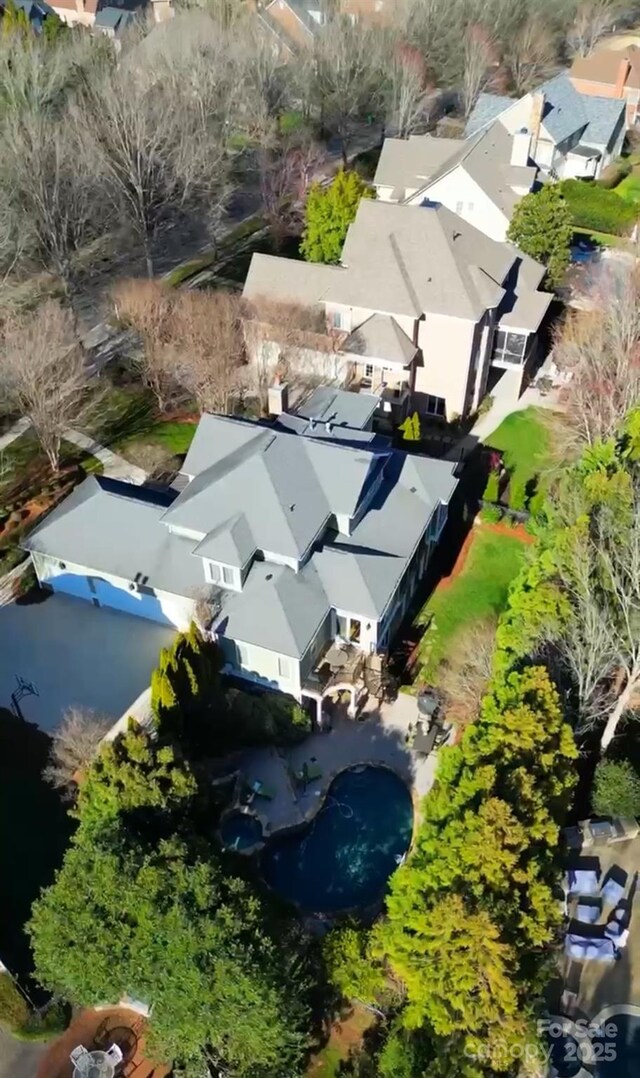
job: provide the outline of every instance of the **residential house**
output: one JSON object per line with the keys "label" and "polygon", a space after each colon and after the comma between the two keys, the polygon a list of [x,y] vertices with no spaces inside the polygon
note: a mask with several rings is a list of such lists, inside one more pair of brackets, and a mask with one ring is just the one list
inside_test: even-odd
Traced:
{"label": "residential house", "polygon": [[580,92],[567,74],[559,74],[518,100],[489,94],[481,94],[467,124],[466,135],[473,136],[498,120],[512,135],[525,129],[531,132],[530,157],[544,174],[554,179],[575,178],[598,178],[606,167],[620,154],[625,133],[625,102],[608,97],[600,97]]}
{"label": "residential house", "polygon": [[[56,15],[55,9],[44,0],[13,0],[15,8],[19,11],[23,11],[31,26],[36,32],[40,32],[47,17]],[[0,0],[0,28],[2,19],[7,4],[7,0]]]}
{"label": "residential house", "polygon": [[[360,388],[379,397],[381,412],[390,409],[395,422],[411,408],[450,419],[475,409],[486,392],[491,372],[506,372],[514,396],[518,396],[536,347],[538,333],[552,296],[539,290],[545,269],[508,243],[496,242],[442,205],[410,206],[363,199],[349,229],[339,266],[307,263],[254,253],[242,294],[250,301],[264,300],[320,308],[336,341],[334,350],[297,357],[298,373],[312,363],[314,375],[324,368],[324,380]],[[259,379],[277,368],[282,358],[276,325],[249,343],[249,354]]]}
{"label": "residential house", "polygon": [[622,49],[599,48],[589,56],[576,58],[571,66],[569,77],[573,86],[580,94],[626,101],[626,126],[631,127],[637,123],[640,98],[640,47],[633,45],[629,45]]}
{"label": "residential house", "polygon": [[[152,12],[154,22],[160,22],[173,17],[172,0],[117,0],[54,0],[51,5],[56,13],[63,21],[72,26],[80,25],[92,28],[97,24],[96,28],[110,36],[115,36],[122,31],[130,18],[139,13]],[[118,19],[118,11],[122,16]]]}
{"label": "residential house", "polygon": [[[88,478],[25,539],[40,583],[57,592],[182,628],[189,624],[197,597],[207,594],[211,610],[210,633],[220,644],[228,672],[317,703],[346,678],[355,705],[357,692],[354,672],[384,655],[420,581],[443,528],[457,483],[452,463],[408,454],[386,446],[352,445],[326,437],[314,437],[235,418],[207,415],[201,419],[175,490],[162,492],[96,476]],[[330,654],[337,640],[341,656],[351,661],[351,676],[331,677]]]}
{"label": "residential house", "polygon": [[536,178],[537,170],[530,158],[531,135],[526,129],[512,134],[499,122],[495,122],[468,139],[437,138],[431,135],[414,135],[407,139],[389,138],[385,140],[373,182],[379,199],[411,205],[441,204],[495,240],[505,240],[513,209],[520,198],[531,190]]}
{"label": "residential house", "polygon": [[289,54],[293,54],[301,48],[307,47],[312,43],[314,34],[319,26],[325,21],[324,0],[270,0],[270,2],[257,5],[257,13],[261,22],[272,34],[284,58]]}

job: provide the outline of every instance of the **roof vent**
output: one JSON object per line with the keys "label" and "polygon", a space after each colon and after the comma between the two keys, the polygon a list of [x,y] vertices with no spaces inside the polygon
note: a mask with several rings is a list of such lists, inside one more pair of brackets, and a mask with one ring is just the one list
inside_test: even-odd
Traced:
{"label": "roof vent", "polygon": [[272,573],[268,573],[267,575],[266,573],[265,580],[268,581],[269,581],[273,579],[273,575]]}
{"label": "roof vent", "polygon": [[326,433],[331,434],[333,430],[333,424],[330,420],[325,423],[325,427]]}
{"label": "roof vent", "polygon": [[294,511],[295,509],[295,503],[291,503],[293,504],[290,504],[289,509],[290,511]]}
{"label": "roof vent", "polygon": [[317,423],[316,419],[312,417],[309,421],[310,428],[311,430],[315,430],[316,424]]}

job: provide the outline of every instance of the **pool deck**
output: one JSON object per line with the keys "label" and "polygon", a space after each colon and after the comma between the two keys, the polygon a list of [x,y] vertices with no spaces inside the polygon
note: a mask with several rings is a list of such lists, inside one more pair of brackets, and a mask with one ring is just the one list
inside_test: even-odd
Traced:
{"label": "pool deck", "polygon": [[[253,799],[252,808],[260,818],[267,833],[298,826],[311,819],[322,805],[331,782],[341,771],[355,766],[371,764],[389,766],[405,781],[411,790],[415,810],[434,782],[437,758],[436,752],[426,758],[415,754],[405,741],[409,722],[415,723],[418,716],[415,697],[401,693],[397,700],[390,704],[376,705],[365,711],[366,718],[359,721],[343,717],[334,718],[330,732],[313,732],[302,744],[287,750],[257,749],[246,754],[242,762],[242,772],[251,784],[259,780],[273,796],[269,798],[258,796]],[[323,775],[303,788],[293,780],[292,774],[301,771],[305,763],[319,767]]]}
{"label": "pool deck", "polygon": [[633,888],[633,880],[640,867],[640,837],[631,840],[602,846],[598,845],[582,849],[580,856],[587,858],[598,857],[603,878],[612,867],[617,866],[628,874],[627,894],[631,896],[630,909],[629,938],[619,961],[606,963],[590,960],[582,962],[563,958],[561,971],[564,987],[570,989],[575,994],[569,1008],[572,1017],[595,1018],[603,1008],[625,1005],[640,1007],[640,893],[637,887]]}

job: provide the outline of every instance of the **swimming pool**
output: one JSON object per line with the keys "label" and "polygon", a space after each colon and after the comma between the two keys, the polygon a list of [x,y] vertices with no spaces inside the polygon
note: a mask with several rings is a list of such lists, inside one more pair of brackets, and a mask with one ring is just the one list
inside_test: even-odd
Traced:
{"label": "swimming pool", "polygon": [[263,837],[262,827],[259,821],[253,814],[233,810],[221,819],[219,831],[221,840],[225,847],[232,850],[241,851],[250,849],[262,841]]}
{"label": "swimming pool", "polygon": [[636,1078],[640,1072],[640,1014],[620,1013],[607,1017],[604,1032],[608,1035],[594,1039],[595,1070],[596,1078]]}
{"label": "swimming pool", "polygon": [[366,908],[382,898],[389,878],[409,848],[413,824],[413,810],[409,788],[395,773],[384,767],[368,766],[343,772],[331,784],[322,807],[309,826],[302,830],[269,841],[262,855],[261,866],[264,879],[277,893],[304,912],[331,914],[349,909]]}

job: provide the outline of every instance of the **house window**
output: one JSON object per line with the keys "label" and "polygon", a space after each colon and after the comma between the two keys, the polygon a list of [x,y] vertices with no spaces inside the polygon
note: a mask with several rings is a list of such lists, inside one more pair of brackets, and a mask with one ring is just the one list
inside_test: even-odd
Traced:
{"label": "house window", "polygon": [[213,583],[219,583],[221,579],[221,570],[219,565],[213,562],[206,562],[206,575],[208,580]]}
{"label": "house window", "polygon": [[234,569],[223,565],[222,570],[222,576],[224,584],[231,587],[235,586],[236,578]]}
{"label": "house window", "polygon": [[441,417],[445,417],[446,413],[446,403],[444,398],[434,396],[430,395],[426,395],[426,399],[425,410],[427,414]]}
{"label": "house window", "polygon": [[331,326],[336,329],[343,329],[343,312],[337,310],[330,312],[329,318]]}
{"label": "house window", "polygon": [[374,368],[373,364],[365,364],[364,370],[364,374],[365,378],[369,379],[369,380],[373,378]]}
{"label": "house window", "polygon": [[278,656],[278,676],[288,681],[291,677],[291,664],[289,659],[282,656]]}
{"label": "house window", "polygon": [[470,201],[467,205],[467,209],[471,214],[474,210],[474,203]]}
{"label": "house window", "polygon": [[527,335],[513,332],[505,331],[500,329],[496,332],[492,359],[516,366],[521,366],[525,355],[528,337]]}
{"label": "house window", "polygon": [[464,209],[464,202],[462,201],[457,201],[456,204],[456,209],[455,211],[457,215],[461,215]]}

